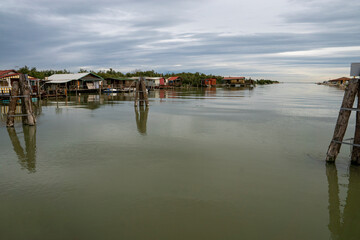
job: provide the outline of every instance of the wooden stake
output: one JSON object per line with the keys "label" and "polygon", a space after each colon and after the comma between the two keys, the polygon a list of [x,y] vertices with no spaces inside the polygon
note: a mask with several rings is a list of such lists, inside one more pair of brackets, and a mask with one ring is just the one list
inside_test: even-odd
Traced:
{"label": "wooden stake", "polygon": [[[335,162],[337,156],[339,152],[341,147],[341,143],[338,143],[342,142],[348,125],[348,122],[351,112],[350,110],[340,110],[339,114],[335,128],[332,140],[329,146],[327,153],[326,161],[329,162]],[[341,108],[352,108],[354,103],[355,98],[358,91],[358,87],[359,85],[358,80],[350,80],[345,92]]]}
{"label": "wooden stake", "polygon": [[[360,111],[357,111],[356,114],[356,124],[354,138],[353,144],[360,144]],[[351,159],[351,163],[356,165],[360,165],[360,147],[354,146],[353,147]],[[360,85],[359,83],[358,90],[358,95],[357,108],[360,109]]]}
{"label": "wooden stake", "polygon": [[136,82],[135,98],[135,100],[134,104],[136,108],[138,106],[139,92],[139,82]]}
{"label": "wooden stake", "polygon": [[145,100],[146,106],[149,106],[148,95],[146,89],[146,85],[144,80],[142,78],[140,82],[141,83],[142,99],[142,104]]}
{"label": "wooden stake", "polygon": [[34,116],[32,108],[31,94],[30,87],[27,80],[27,76],[24,75],[26,74],[20,74],[19,80],[20,90],[20,94],[24,96],[22,99],[22,109],[23,109],[22,113],[27,115],[25,118],[25,122],[23,119],[23,123],[27,125],[34,126],[36,122],[35,116]]}
{"label": "wooden stake", "polygon": [[16,107],[18,99],[18,98],[14,96],[19,96],[19,82],[17,81],[13,81],[12,85],[10,102],[9,107],[8,115],[7,120],[7,127],[14,127],[14,116],[16,111]]}

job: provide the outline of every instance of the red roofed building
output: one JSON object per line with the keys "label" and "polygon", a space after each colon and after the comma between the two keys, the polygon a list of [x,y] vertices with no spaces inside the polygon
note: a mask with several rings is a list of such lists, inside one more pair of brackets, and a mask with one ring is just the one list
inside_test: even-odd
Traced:
{"label": "red roofed building", "polygon": [[[1,93],[6,94],[8,94],[11,89],[13,79],[19,79],[19,77],[20,73],[12,69],[10,70],[0,70],[0,95]],[[36,86],[36,81],[38,81],[39,80],[33,77],[29,76],[28,77],[29,81],[30,79],[30,83],[32,86]]]}
{"label": "red roofed building", "polygon": [[167,79],[167,84],[170,86],[181,86],[182,84],[182,78],[177,76],[173,77],[171,77]]}
{"label": "red roofed building", "polygon": [[340,77],[342,78],[333,79],[328,81],[329,83],[334,84],[338,84],[340,85],[345,84],[350,80],[352,79],[345,77]]}
{"label": "red roofed building", "polygon": [[11,79],[14,75],[19,74],[14,70],[0,70],[0,95],[9,94],[11,89]]}

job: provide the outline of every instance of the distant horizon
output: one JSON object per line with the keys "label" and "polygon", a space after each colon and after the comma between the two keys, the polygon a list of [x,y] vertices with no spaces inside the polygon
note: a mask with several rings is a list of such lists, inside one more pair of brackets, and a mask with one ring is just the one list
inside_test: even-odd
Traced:
{"label": "distant horizon", "polygon": [[353,0],[342,1],[338,0],[275,0],[271,1],[259,0],[248,1],[242,0],[195,0],[174,1],[154,0],[150,1],[140,0],[105,1],[83,0],[56,0],[52,1],[34,0],[30,2],[23,0],[2,0],[0,4],[0,31],[2,35],[0,41],[1,51],[0,64],[1,68],[13,69],[17,66],[31,65],[41,69],[55,69],[64,68],[74,72],[79,68],[98,71],[109,66],[118,71],[129,72],[135,69],[153,69],[158,72],[200,72],[226,76],[250,76],[254,78],[275,79],[282,81],[323,81],[348,75],[351,62],[360,62],[360,27],[357,20],[360,9],[360,2]]}
{"label": "distant horizon", "polygon": [[49,71],[51,70],[56,71],[60,71],[65,70],[72,74],[75,73],[80,73],[81,70],[85,70],[89,72],[93,71],[94,72],[96,73],[100,71],[107,71],[111,69],[117,72],[121,72],[122,74],[133,73],[137,71],[140,72],[153,71],[157,74],[164,74],[162,75],[173,74],[190,73],[194,74],[198,72],[198,73],[202,74],[218,76],[225,77],[244,77],[248,79],[250,78],[256,80],[260,80],[262,79],[278,81],[281,83],[316,83],[338,78],[345,77],[351,78],[348,74],[348,76],[333,77],[326,80],[295,80],[291,81],[281,80],[274,78],[269,78],[257,77],[241,75],[218,75],[210,72],[210,73],[203,72],[197,71],[193,72],[181,71],[174,72],[170,71],[162,72],[158,72],[153,69],[145,70],[139,69],[135,69],[131,71],[126,72],[122,72],[113,68],[104,68],[97,71],[92,69],[84,69],[72,70],[65,68],[58,67],[60,68],[58,68],[40,69],[34,66],[30,66],[26,65],[21,67],[17,66],[15,67],[17,68],[10,68],[6,69],[4,68],[0,68],[0,72],[2,70],[7,70],[12,69],[17,71],[24,67],[28,67],[29,69],[36,68],[37,71]]}

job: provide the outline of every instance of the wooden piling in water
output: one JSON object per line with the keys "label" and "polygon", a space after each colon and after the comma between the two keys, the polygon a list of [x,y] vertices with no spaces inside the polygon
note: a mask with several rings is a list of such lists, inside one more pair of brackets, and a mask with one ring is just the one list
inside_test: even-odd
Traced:
{"label": "wooden piling in water", "polygon": [[[356,114],[356,124],[354,138],[353,142],[355,144],[353,147],[351,158],[352,165],[353,164],[360,165],[360,147],[356,146],[356,145],[360,145],[360,111],[357,111]],[[360,84],[359,82],[358,89],[358,93],[357,109],[360,109]]]}
{"label": "wooden piling in water", "polygon": [[22,113],[28,115],[23,118],[23,123],[27,125],[34,126],[36,122],[35,116],[34,116],[32,108],[32,104],[31,91],[27,77],[25,74],[20,74],[19,82],[20,88],[20,93],[23,97],[22,101],[22,109],[23,109]]}
{"label": "wooden piling in water", "polygon": [[[343,139],[347,128],[350,115],[353,108],[352,109],[355,99],[356,95],[359,90],[359,84],[358,79],[350,80],[345,92],[341,108],[339,113],[332,140],[329,146],[327,153],[326,162],[335,162],[337,156],[340,150]],[[360,135],[360,127],[358,131],[355,132],[356,136]]]}
{"label": "wooden piling in water", "polygon": [[22,114],[18,114],[18,116],[22,116],[23,120],[23,124],[29,125],[31,126],[35,125],[36,121],[32,108],[31,93],[29,83],[25,74],[20,74],[19,76],[19,80],[17,81],[18,80],[13,81],[13,84],[11,92],[11,96],[8,114],[7,119],[7,127],[13,127],[14,125],[14,121],[16,114],[15,115],[17,102],[19,98],[20,96],[21,98],[21,104]]}
{"label": "wooden piling in water", "polygon": [[140,78],[139,81],[136,82],[136,87],[134,104],[136,108],[138,105],[143,106],[145,102],[146,107],[147,106],[149,106],[148,95],[146,90],[146,86],[145,82],[143,78]]}
{"label": "wooden piling in water", "polygon": [[16,107],[18,99],[19,91],[19,82],[17,81],[13,81],[12,85],[10,101],[8,114],[7,119],[7,127],[13,127],[14,125],[14,121],[15,117]]}

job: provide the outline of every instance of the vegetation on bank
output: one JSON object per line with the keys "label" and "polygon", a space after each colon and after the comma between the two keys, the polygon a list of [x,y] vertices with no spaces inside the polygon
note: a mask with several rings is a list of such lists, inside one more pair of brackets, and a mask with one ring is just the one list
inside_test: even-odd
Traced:
{"label": "vegetation on bank", "polygon": [[[202,80],[209,78],[216,78],[219,85],[223,83],[222,79],[224,78],[221,76],[213,75],[209,75],[202,73],[197,72],[195,73],[184,72],[180,73],[167,73],[165,74],[156,72],[153,70],[147,71],[135,70],[131,72],[125,73],[120,72],[111,68],[108,70],[101,70],[97,72],[95,71],[90,71],[83,69],[81,69],[77,72],[82,73],[91,72],[105,79],[108,78],[119,78],[140,76],[155,77],[162,77],[167,78],[175,76],[180,76],[183,80],[183,84],[191,86],[200,86]],[[43,79],[54,74],[64,74],[71,72],[65,69],[63,70],[38,70],[34,67],[30,68],[27,65],[17,70],[18,72],[26,74],[36,78]],[[278,81],[266,80],[263,79],[259,80],[255,80],[256,84],[262,85],[267,84],[279,83]]]}
{"label": "vegetation on bank", "polygon": [[272,84],[276,84],[280,82],[278,81],[269,80],[259,79],[261,80],[256,80],[256,84],[261,85]]}

